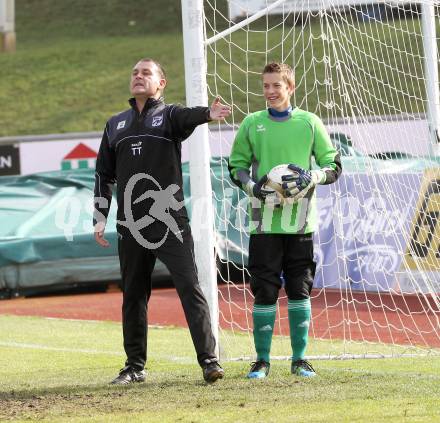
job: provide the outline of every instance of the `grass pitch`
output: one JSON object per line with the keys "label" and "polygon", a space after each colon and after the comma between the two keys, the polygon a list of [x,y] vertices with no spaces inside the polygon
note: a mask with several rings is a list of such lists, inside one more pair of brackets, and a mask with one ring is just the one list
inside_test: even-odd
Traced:
{"label": "grass pitch", "polygon": [[438,422],[440,418],[440,402],[438,398],[440,387],[440,359],[436,357],[313,362],[320,376],[309,381],[290,376],[288,361],[273,361],[269,379],[250,382],[244,378],[249,362],[223,362],[227,378],[209,387],[202,381],[201,372],[196,362],[188,330],[176,328],[149,328],[149,343],[148,379],[145,383],[127,387],[115,387],[107,385],[122,365],[124,358],[120,324],[109,322],[74,321],[10,316],[0,316],[0,421],[104,422],[249,422],[421,422]]}

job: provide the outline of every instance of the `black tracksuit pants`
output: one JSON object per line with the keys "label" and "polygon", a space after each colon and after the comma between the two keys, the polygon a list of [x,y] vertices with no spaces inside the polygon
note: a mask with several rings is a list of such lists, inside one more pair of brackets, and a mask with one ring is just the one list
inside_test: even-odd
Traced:
{"label": "black tracksuit pants", "polygon": [[[169,270],[182,304],[197,355],[197,359],[200,364],[206,359],[215,359],[215,339],[212,332],[208,304],[200,287],[197,274],[197,268],[194,260],[193,241],[189,224],[185,222],[179,225],[182,230],[183,243],[170,231],[164,243],[156,249],[150,250],[143,247],[128,233],[123,232],[118,238],[118,248],[121,270],[123,294],[123,307],[122,305],[124,348],[127,356],[126,365],[130,365],[138,369],[144,369],[147,357],[147,309],[152,287],[151,276],[156,259],[159,258]],[[175,312],[170,308],[169,313]]]}

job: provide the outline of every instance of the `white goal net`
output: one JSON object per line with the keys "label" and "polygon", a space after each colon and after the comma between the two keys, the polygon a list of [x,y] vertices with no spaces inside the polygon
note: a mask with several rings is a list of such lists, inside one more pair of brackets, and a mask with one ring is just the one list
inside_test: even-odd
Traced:
{"label": "white goal net", "polygon": [[[318,264],[312,296],[312,318],[308,356],[334,357],[381,356],[435,352],[440,346],[439,308],[440,278],[440,170],[436,136],[439,123],[438,80],[437,76],[440,12],[439,2],[311,0],[284,1],[206,0],[204,4],[206,40],[208,94],[211,99],[218,95],[234,109],[226,124],[210,126],[213,194],[216,206],[215,220],[218,261],[221,265],[219,290],[220,336],[222,350],[227,358],[253,357],[252,326],[252,296],[248,284],[247,261],[248,241],[246,196],[228,179],[227,160],[236,130],[246,115],[266,107],[262,94],[261,71],[268,61],[286,62],[295,70],[296,87],[292,104],[321,116],[342,158],[343,174],[336,184],[318,187],[319,230],[315,234],[315,258]],[[290,356],[290,350],[286,295],[282,289],[278,303],[276,335],[280,335],[273,347],[273,356]],[[248,19],[259,13],[258,19]]]}

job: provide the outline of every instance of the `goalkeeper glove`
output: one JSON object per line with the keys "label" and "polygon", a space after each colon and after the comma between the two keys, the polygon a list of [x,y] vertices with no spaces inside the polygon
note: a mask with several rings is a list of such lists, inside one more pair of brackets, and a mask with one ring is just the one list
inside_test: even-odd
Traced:
{"label": "goalkeeper glove", "polygon": [[290,198],[295,202],[304,197],[308,192],[311,189],[318,184],[325,182],[326,175],[324,171],[320,170],[312,170],[312,171],[304,169],[294,164],[289,164],[288,168],[294,172],[290,175],[286,175],[282,176],[283,183],[281,184],[284,191],[284,196]]}
{"label": "goalkeeper glove", "polygon": [[249,196],[254,197],[264,202],[266,198],[269,194],[273,193],[273,190],[267,190],[263,188],[265,184],[266,184],[268,180],[268,177],[269,176],[265,175],[256,183],[250,180],[246,186],[245,185],[245,190]]}

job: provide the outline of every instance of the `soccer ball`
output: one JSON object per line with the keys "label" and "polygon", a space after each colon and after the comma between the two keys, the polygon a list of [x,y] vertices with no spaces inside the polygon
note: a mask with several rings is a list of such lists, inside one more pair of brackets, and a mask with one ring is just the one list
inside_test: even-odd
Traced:
{"label": "soccer ball", "polygon": [[282,164],[272,168],[268,174],[268,180],[264,186],[263,189],[274,192],[266,196],[266,203],[271,203],[273,199],[274,204],[278,201],[281,205],[289,204],[293,204],[293,199],[284,197],[283,193],[282,182],[283,184],[282,176],[286,175],[290,175],[299,176],[298,173],[288,168],[288,164]]}

